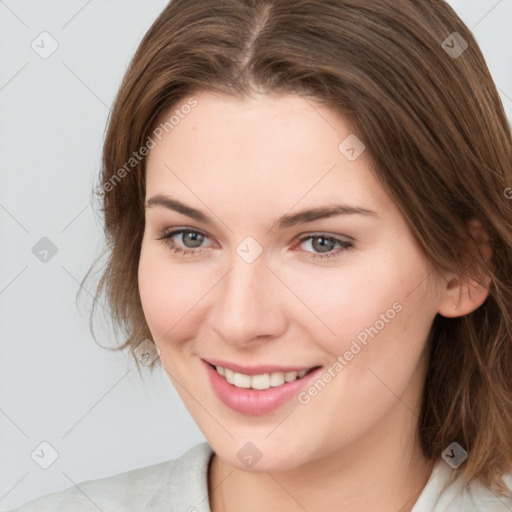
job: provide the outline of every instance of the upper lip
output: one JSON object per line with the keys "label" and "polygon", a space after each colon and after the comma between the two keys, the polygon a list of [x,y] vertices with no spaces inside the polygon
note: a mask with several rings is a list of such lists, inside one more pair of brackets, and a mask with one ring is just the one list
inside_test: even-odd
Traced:
{"label": "upper lip", "polygon": [[277,372],[286,372],[306,370],[316,367],[320,365],[292,366],[262,365],[256,365],[248,367],[229,362],[216,359],[203,359],[208,363],[215,366],[220,366],[231,370],[237,373],[248,375],[256,375]]}

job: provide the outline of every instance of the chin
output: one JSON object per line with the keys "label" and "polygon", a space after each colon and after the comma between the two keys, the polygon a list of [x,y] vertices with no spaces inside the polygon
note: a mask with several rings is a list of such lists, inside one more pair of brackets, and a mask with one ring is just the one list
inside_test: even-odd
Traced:
{"label": "chin", "polygon": [[217,448],[214,444],[210,444],[219,457],[231,465],[241,470],[257,473],[266,472],[281,472],[291,470],[308,462],[307,455],[304,451],[303,443],[299,443],[298,447],[284,445],[280,440],[273,442],[267,439],[249,441],[249,437],[244,439],[232,440],[221,447]]}

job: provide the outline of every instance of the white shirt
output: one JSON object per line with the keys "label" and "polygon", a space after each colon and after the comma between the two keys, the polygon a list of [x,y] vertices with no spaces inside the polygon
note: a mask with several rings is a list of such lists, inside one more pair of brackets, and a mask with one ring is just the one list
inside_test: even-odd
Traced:
{"label": "white shirt", "polygon": [[[36,499],[11,512],[104,512],[210,512],[208,496],[208,472],[209,464],[214,453],[208,443],[204,442],[191,448],[179,458],[112,476],[84,482],[60,492],[49,494]],[[499,497],[480,483],[464,489],[461,480],[457,477],[456,473],[441,457],[436,463],[429,479],[411,512],[512,512],[512,498]],[[504,480],[512,490],[512,474]]]}

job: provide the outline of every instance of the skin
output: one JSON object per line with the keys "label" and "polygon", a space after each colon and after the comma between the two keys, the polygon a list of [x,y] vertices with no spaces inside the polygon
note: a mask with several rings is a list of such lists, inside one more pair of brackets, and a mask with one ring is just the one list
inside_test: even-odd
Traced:
{"label": "skin", "polygon": [[[213,217],[213,226],[161,206],[147,207],[139,270],[139,289],[144,312],[165,369],[199,428],[216,453],[207,476],[211,511],[302,511],[329,510],[410,512],[430,475],[434,463],[424,458],[416,435],[420,398],[428,362],[425,342],[435,315],[456,316],[469,313],[482,304],[489,292],[475,281],[459,282],[454,275],[442,274],[430,268],[404,217],[380,186],[371,170],[368,150],[351,162],[337,148],[352,131],[346,121],[314,101],[296,96],[256,96],[244,101],[207,92],[193,95],[199,103],[151,150],[147,162],[146,200],[157,194],[169,195]],[[396,302],[402,308],[306,406],[294,399],[264,416],[249,416],[231,410],[219,401],[208,381],[200,358],[214,357],[243,365],[274,364],[329,367],[346,352],[357,335],[375,323]],[[375,211],[377,216],[339,215],[279,230],[272,226],[278,216],[333,203],[346,203]],[[186,227],[205,235],[202,243],[178,234],[171,239],[178,248],[203,249],[195,254],[174,251],[160,237],[163,232]],[[251,235],[264,251],[250,264],[236,254],[237,245]],[[249,441],[263,454],[252,468],[245,467],[236,454]],[[353,247],[335,254],[339,246],[335,243],[322,250],[321,235],[353,241]]]}

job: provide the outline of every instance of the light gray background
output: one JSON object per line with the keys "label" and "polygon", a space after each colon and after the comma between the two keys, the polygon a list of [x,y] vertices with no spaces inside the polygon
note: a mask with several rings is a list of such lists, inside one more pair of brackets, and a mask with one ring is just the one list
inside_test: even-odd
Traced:
{"label": "light gray background", "polygon": [[[91,338],[86,307],[77,308],[74,301],[79,283],[102,246],[102,228],[90,205],[90,191],[96,180],[107,115],[124,72],[143,34],[166,4],[166,0],[30,0],[0,0],[0,223],[2,235],[0,275],[1,340],[0,349],[0,511],[12,509],[40,495],[61,490],[82,481],[104,477],[174,458],[204,439],[163,371],[141,379],[126,355],[101,349]],[[473,30],[487,60],[510,119],[512,109],[512,0],[453,0],[449,2]],[[58,452],[58,459],[47,469],[42,469],[30,455],[45,440]],[[50,33],[59,46],[51,56],[44,60],[30,46],[44,30]],[[31,251],[40,238],[49,237],[59,251],[44,264]],[[105,331],[99,342],[108,345],[108,335]]]}

